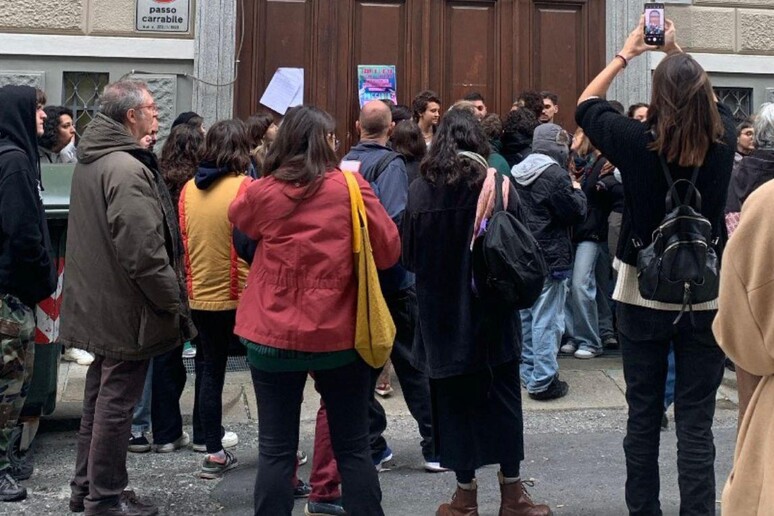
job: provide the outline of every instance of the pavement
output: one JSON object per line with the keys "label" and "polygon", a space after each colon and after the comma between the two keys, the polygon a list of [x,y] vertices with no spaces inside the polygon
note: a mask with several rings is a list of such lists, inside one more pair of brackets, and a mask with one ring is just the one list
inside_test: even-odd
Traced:
{"label": "pavement", "polygon": [[[626,418],[625,388],[620,356],[603,356],[590,360],[560,359],[561,376],[571,387],[567,397],[549,402],[536,402],[524,395],[525,445],[526,458],[522,466],[522,476],[536,482],[530,491],[534,500],[551,505],[555,515],[626,515],[624,499],[625,468],[622,447]],[[241,464],[221,480],[205,481],[196,477],[203,455],[188,449],[166,454],[128,454],[129,485],[142,499],[155,503],[165,515],[252,515],[252,497],[257,455],[257,406],[248,371],[228,372],[223,395],[224,425],[239,435],[240,443],[234,450]],[[76,432],[81,409],[86,367],[62,362],[59,369],[57,407],[53,414],[44,418],[35,445],[35,474],[23,484],[30,490],[26,502],[0,504],[0,515],[68,515],[69,484],[75,459]],[[428,474],[423,469],[416,425],[406,407],[398,382],[393,379],[394,395],[382,401],[389,419],[386,437],[395,455],[389,470],[380,474],[385,514],[390,515],[433,515],[439,504],[448,500],[455,487],[454,473]],[[732,464],[736,425],[737,392],[734,374],[727,372],[718,393],[715,430],[717,454],[716,467],[718,497]],[[679,514],[676,463],[676,443],[672,424],[661,436],[661,501],[664,515]],[[499,500],[495,466],[490,466],[478,472],[480,515],[496,516]],[[319,398],[309,381],[307,385],[301,417],[300,434],[301,446],[311,457],[315,418]],[[189,377],[181,402],[186,429],[189,433],[193,401],[193,375]],[[303,501],[296,502],[293,515],[303,515]],[[309,478],[309,464],[298,471],[301,478]]]}

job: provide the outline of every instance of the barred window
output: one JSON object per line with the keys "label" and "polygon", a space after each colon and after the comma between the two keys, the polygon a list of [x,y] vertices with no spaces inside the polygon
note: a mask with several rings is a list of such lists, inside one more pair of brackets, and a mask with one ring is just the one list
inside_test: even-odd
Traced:
{"label": "barred window", "polygon": [[753,88],[727,87],[715,87],[714,90],[720,102],[724,103],[731,111],[737,124],[749,118],[753,112]]}
{"label": "barred window", "polygon": [[96,115],[99,105],[99,98],[102,91],[109,82],[109,74],[98,72],[63,72],[63,105],[73,111],[77,138],[81,136],[86,127]]}

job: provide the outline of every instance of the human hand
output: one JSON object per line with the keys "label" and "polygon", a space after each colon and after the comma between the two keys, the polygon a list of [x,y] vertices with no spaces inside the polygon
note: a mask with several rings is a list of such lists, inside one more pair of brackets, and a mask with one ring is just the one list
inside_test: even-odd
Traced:
{"label": "human hand", "polygon": [[676,29],[674,24],[671,20],[667,19],[665,22],[665,35],[664,39],[665,43],[661,48],[665,53],[670,54],[676,52],[682,52],[682,50],[679,46],[676,41]]}
{"label": "human hand", "polygon": [[624,45],[619,54],[629,61],[647,51],[651,50],[655,50],[659,48],[645,43],[644,31],[645,25],[645,17],[642,15],[637,26],[633,30],[628,37]]}

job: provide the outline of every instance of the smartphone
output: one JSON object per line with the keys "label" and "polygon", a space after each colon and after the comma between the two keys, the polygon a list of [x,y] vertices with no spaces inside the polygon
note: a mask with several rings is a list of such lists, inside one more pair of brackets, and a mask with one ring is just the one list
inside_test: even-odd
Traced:
{"label": "smartphone", "polygon": [[644,7],[645,23],[644,36],[646,44],[657,46],[663,46],[665,42],[665,16],[663,3],[646,3]]}

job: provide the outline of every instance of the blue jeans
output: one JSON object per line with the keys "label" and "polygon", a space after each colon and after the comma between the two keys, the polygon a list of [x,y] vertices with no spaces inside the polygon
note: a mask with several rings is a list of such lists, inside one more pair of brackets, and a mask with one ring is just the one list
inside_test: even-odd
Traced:
{"label": "blue jeans", "polygon": [[134,411],[131,429],[132,433],[137,434],[150,432],[151,428],[151,399],[153,371],[153,360],[151,359],[148,366],[148,370],[146,374],[142,395],[138,401]]}
{"label": "blue jeans", "polygon": [[520,374],[522,383],[529,393],[538,393],[546,390],[558,373],[557,353],[565,327],[564,311],[567,291],[568,279],[553,279],[549,277],[545,282],[542,293],[532,308],[520,311],[523,332],[522,359],[520,367]]}
{"label": "blue jeans", "polygon": [[668,409],[674,401],[675,397],[676,369],[675,362],[674,344],[671,343],[670,346],[668,358],[668,365],[665,388],[664,409]]}
{"label": "blue jeans", "polygon": [[596,275],[596,268],[599,256],[602,252],[601,246],[598,242],[584,241],[577,244],[569,295],[567,301],[569,315],[567,319],[568,332],[570,340],[574,342],[577,348],[594,352],[601,352],[602,346],[599,327],[598,294]]}

